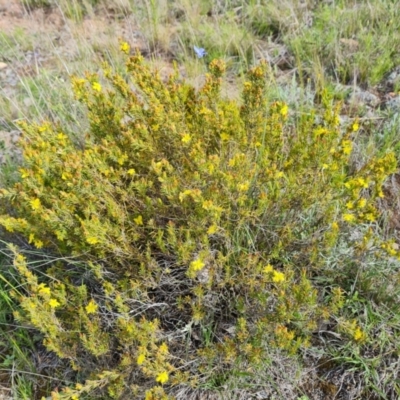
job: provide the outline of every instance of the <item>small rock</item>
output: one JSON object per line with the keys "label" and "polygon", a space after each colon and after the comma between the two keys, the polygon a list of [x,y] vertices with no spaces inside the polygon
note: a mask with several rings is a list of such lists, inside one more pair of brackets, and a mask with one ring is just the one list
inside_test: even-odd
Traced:
{"label": "small rock", "polygon": [[0,62],[0,70],[5,69],[8,65],[6,63],[2,62]]}
{"label": "small rock", "polygon": [[391,111],[395,111],[396,112],[400,111],[400,96],[396,96],[388,100],[385,104],[387,108]]}
{"label": "small rock", "polygon": [[356,88],[356,89],[352,94],[350,97],[349,102],[355,104],[359,106],[368,105],[368,106],[375,107],[379,105],[380,101],[379,97],[370,92],[361,90],[360,88]]}
{"label": "small rock", "polygon": [[255,399],[260,400],[265,400],[270,398],[267,392],[263,390],[264,391],[257,392],[255,395]]}
{"label": "small rock", "polygon": [[394,91],[398,90],[400,83],[400,64],[393,69],[391,71],[382,81],[379,85],[378,88],[381,92],[387,94]]}
{"label": "small rock", "polygon": [[400,66],[397,66],[389,75],[387,79],[387,83],[392,85],[396,83],[399,79],[400,81]]}

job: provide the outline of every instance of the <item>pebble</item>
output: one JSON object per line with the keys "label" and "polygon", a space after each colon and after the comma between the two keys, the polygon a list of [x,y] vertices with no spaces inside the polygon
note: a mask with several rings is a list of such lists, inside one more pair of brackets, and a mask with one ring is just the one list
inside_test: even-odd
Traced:
{"label": "pebble", "polygon": [[360,87],[352,85],[345,85],[338,83],[334,89],[345,98],[347,104],[359,106],[367,106],[375,108],[382,102],[379,97],[373,93],[369,91],[363,90]]}
{"label": "pebble", "polygon": [[376,107],[380,104],[380,100],[379,97],[370,92],[361,90],[360,88],[356,87],[356,88],[352,94],[350,95],[349,102],[356,105],[361,106],[367,105],[371,107]]}
{"label": "pebble", "polygon": [[400,66],[395,67],[393,70],[389,75],[386,81],[387,83],[388,84],[393,85],[397,83],[400,83]]}
{"label": "pebble", "polygon": [[394,112],[399,112],[400,110],[400,95],[397,96],[392,98],[385,103],[387,109]]}

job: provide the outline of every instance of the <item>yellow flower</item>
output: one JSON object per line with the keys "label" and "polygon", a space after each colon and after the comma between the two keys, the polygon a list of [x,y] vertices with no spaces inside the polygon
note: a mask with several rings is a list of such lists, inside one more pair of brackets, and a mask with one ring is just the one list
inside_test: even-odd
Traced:
{"label": "yellow flower", "polygon": [[140,225],[139,226],[143,225],[143,219],[141,215],[137,216],[139,217],[134,218],[134,223],[135,221],[136,225]]}
{"label": "yellow flower", "polygon": [[128,54],[129,54],[130,48],[129,44],[128,43],[123,41],[120,45],[120,49],[123,53]]}
{"label": "yellow flower", "polygon": [[62,141],[63,141],[68,138],[68,136],[61,132],[55,137],[59,140]]}
{"label": "yellow flower", "polygon": [[285,280],[285,276],[284,273],[278,271],[274,271],[273,274],[273,279],[272,277],[273,282],[277,282],[275,283],[281,282]]}
{"label": "yellow flower", "polygon": [[189,143],[191,141],[191,137],[190,134],[186,133],[187,134],[184,134],[181,140],[184,143]]}
{"label": "yellow flower", "polygon": [[365,218],[367,221],[374,222],[376,219],[374,215],[375,214],[369,213],[368,212],[365,216]]}
{"label": "yellow flower", "polygon": [[217,230],[217,225],[214,224],[210,226],[207,231],[207,234],[210,235],[214,234]]}
{"label": "yellow flower", "polygon": [[55,308],[61,305],[60,304],[58,301],[59,300],[54,299],[50,299],[48,303],[49,304],[51,308]]}
{"label": "yellow flower", "polygon": [[268,265],[264,267],[263,272],[265,273],[269,273],[274,271],[274,270],[271,264],[268,264]]}
{"label": "yellow flower", "polygon": [[90,236],[86,239],[87,243],[88,243],[93,245],[98,243],[99,242],[98,238],[97,238],[93,236]]}
{"label": "yellow flower", "polygon": [[38,292],[43,295],[50,295],[51,291],[49,287],[47,287],[44,283],[40,283],[42,284],[39,284],[38,288]]}
{"label": "yellow flower", "polygon": [[356,219],[354,215],[352,214],[344,214],[343,216],[343,220],[347,222],[354,222]]}
{"label": "yellow flower", "polygon": [[159,373],[156,379],[156,381],[162,384],[166,383],[169,379],[169,377],[168,373],[164,371],[164,372]]}
{"label": "yellow flower", "polygon": [[94,90],[100,92],[102,88],[100,84],[101,83],[95,82],[93,82],[92,87]]}
{"label": "yellow flower", "polygon": [[323,134],[327,133],[327,129],[322,127],[319,127],[314,130],[314,134],[317,136],[323,135]]}
{"label": "yellow flower", "polygon": [[81,86],[85,84],[86,80],[85,82],[85,79],[81,78],[75,78],[74,80],[74,84],[75,83]]}
{"label": "yellow flower", "polygon": [[197,260],[191,262],[190,267],[192,270],[197,271],[201,270],[205,265],[205,264],[201,259],[197,259]]}
{"label": "yellow flower", "polygon": [[212,200],[205,200],[202,204],[202,208],[206,210],[212,210],[213,206],[213,204]]}
{"label": "yellow flower", "polygon": [[137,359],[137,363],[138,365],[142,365],[144,363],[145,359],[146,358],[144,354],[139,354],[138,358]]}
{"label": "yellow flower", "polygon": [[127,173],[132,176],[135,174],[135,170],[132,168],[128,170]]}
{"label": "yellow flower", "polygon": [[354,332],[353,336],[354,340],[359,341],[360,341],[364,340],[366,336],[364,332],[358,327],[357,327]]}
{"label": "yellow flower", "polygon": [[79,397],[76,395],[72,395],[71,398],[71,400],[79,400]]}
{"label": "yellow flower", "polygon": [[354,207],[354,203],[350,201],[346,203],[347,210],[348,209],[353,209]]}
{"label": "yellow flower", "polygon": [[87,314],[92,314],[96,312],[98,308],[98,306],[95,302],[94,300],[90,300],[90,301],[86,307],[85,308]]}
{"label": "yellow flower", "polygon": [[338,168],[338,164],[335,162],[334,161],[331,165],[330,169],[332,170],[330,171],[337,171],[339,167]]}
{"label": "yellow flower", "polygon": [[28,171],[24,169],[20,168],[22,169],[19,170],[21,174],[21,178],[24,179],[28,177],[29,175]]}
{"label": "yellow flower", "polygon": [[357,184],[358,182],[359,186],[366,188],[368,188],[368,184],[365,179],[360,177],[360,178],[357,179]]}
{"label": "yellow flower", "polygon": [[63,172],[61,177],[63,181],[64,180],[68,180],[70,178],[70,174],[67,172]]}
{"label": "yellow flower", "polygon": [[120,156],[117,160],[117,162],[120,164],[118,165],[123,165],[128,158],[127,154],[124,154]]}
{"label": "yellow flower", "polygon": [[241,191],[247,191],[249,188],[249,182],[244,182],[246,183],[238,184],[238,190]]}
{"label": "yellow flower", "polygon": [[352,142],[349,140],[343,140],[342,145],[343,149],[343,153],[347,155],[349,155],[351,153],[352,149]]}
{"label": "yellow flower", "polygon": [[359,127],[359,126],[358,122],[354,122],[354,125],[353,123],[352,128],[353,132],[354,132],[358,131]]}
{"label": "yellow flower", "polygon": [[223,132],[225,133],[221,133],[220,136],[221,140],[224,141],[228,141],[230,137],[227,133]]}
{"label": "yellow flower", "polygon": [[285,117],[288,113],[288,108],[287,104],[284,103],[281,108],[280,110],[280,114]]}
{"label": "yellow flower", "polygon": [[35,247],[39,249],[43,247],[43,242],[41,240],[35,239],[34,241],[34,245],[37,246]]}
{"label": "yellow flower", "polygon": [[366,206],[367,200],[365,198],[361,198],[358,202],[358,207],[360,208],[364,208]]}
{"label": "yellow flower", "polygon": [[180,203],[181,201],[182,203],[184,199],[188,196],[192,194],[192,191],[190,190],[185,190],[185,191],[180,193],[179,196]]}
{"label": "yellow flower", "polygon": [[338,230],[339,228],[339,226],[337,222],[333,222],[331,226],[333,228],[331,229]]}
{"label": "yellow flower", "polygon": [[160,353],[163,354],[167,354],[168,352],[168,347],[166,343],[162,343],[159,348]]}
{"label": "yellow flower", "polygon": [[31,199],[30,203],[33,210],[37,210],[41,207],[41,203],[40,199],[37,198],[32,200]]}

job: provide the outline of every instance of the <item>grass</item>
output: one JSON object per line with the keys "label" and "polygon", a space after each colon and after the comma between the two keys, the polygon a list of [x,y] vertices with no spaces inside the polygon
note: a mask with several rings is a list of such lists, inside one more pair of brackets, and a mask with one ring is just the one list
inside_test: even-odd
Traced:
{"label": "grass", "polygon": [[313,60],[317,59],[323,62],[325,69],[331,77],[345,83],[357,82],[362,85],[375,85],[380,82],[389,71],[399,63],[399,47],[400,39],[398,31],[398,9],[394,2],[382,1],[375,2],[372,8],[369,2],[339,1],[332,6],[322,3],[316,10],[314,16],[315,21],[312,27],[303,27],[296,37],[288,35],[284,40],[306,67],[309,70],[313,72]]}
{"label": "grass", "polygon": [[[270,100],[282,100],[288,103],[293,117],[303,115],[317,100],[323,88],[346,105],[344,117],[360,121],[361,128],[354,154],[354,168],[375,155],[394,150],[400,160],[399,112],[378,107],[368,114],[369,107],[348,104],[348,100],[355,86],[384,95],[385,78],[400,62],[400,10],[396,2],[391,0],[326,2],[291,0],[272,1],[264,0],[227,0],[223,2],[176,0],[120,0],[104,1],[22,0],[23,5],[35,25],[35,10],[42,7],[60,14],[66,25],[58,44],[50,31],[42,33],[38,27],[30,32],[18,27],[10,32],[0,34],[0,60],[9,65],[16,82],[9,92],[0,88],[1,129],[9,130],[18,129],[19,120],[36,121],[46,119],[63,124],[67,131],[78,136],[87,130],[83,108],[73,97],[69,81],[71,75],[82,75],[103,60],[110,62],[117,71],[123,67],[118,51],[118,37],[115,32],[141,49],[151,63],[168,72],[176,60],[186,80],[199,87],[207,70],[207,59],[224,58],[228,65],[229,85],[224,89],[231,98],[237,95],[236,87],[243,81],[243,72],[263,58],[270,60],[269,93]],[[327,288],[339,279],[337,268],[354,269],[353,281],[343,282],[348,295],[345,307],[347,317],[361,321],[369,339],[362,349],[354,344],[342,345],[350,328],[344,326],[340,337],[330,335],[329,327],[320,327],[310,348],[294,359],[272,351],[265,365],[276,365],[277,372],[274,376],[265,371],[252,384],[257,387],[263,379],[267,395],[277,398],[302,399],[311,398],[320,389],[329,397],[333,371],[342,373],[342,381],[356,379],[359,383],[351,398],[392,399],[400,397],[398,350],[400,342],[400,314],[396,308],[399,296],[398,261],[387,262],[378,258],[354,258],[347,244],[355,238],[349,236],[326,263],[323,279],[316,278],[316,284]],[[22,290],[10,268],[10,260],[4,254],[0,261],[0,374],[1,384],[11,389],[14,397],[20,399],[38,399],[37,384],[44,391],[54,386],[49,373],[57,370],[57,366],[42,373],[33,360],[38,356],[39,340],[28,327],[18,326],[12,316],[19,306],[9,292]],[[388,182],[386,199],[381,203],[387,217],[382,219],[377,234],[383,238],[398,235],[392,224],[399,216],[398,187]],[[235,394],[235,384],[249,379],[239,374],[229,381],[219,375],[203,389],[214,390],[225,384]],[[95,36],[85,35],[84,20],[106,17],[109,25],[106,29],[97,27]],[[2,167],[1,182],[5,186],[14,179],[16,162],[11,160]],[[194,45],[205,48],[208,54],[205,60],[197,58],[193,50]],[[38,52],[45,57],[36,62],[26,62],[27,54]],[[308,361],[312,364],[314,382],[307,381]],[[251,233],[245,232],[239,242],[252,242]],[[205,327],[204,335],[211,337],[210,327]],[[398,92],[400,83],[396,83],[391,89]],[[317,367],[325,359],[327,368]]]}
{"label": "grass", "polygon": [[31,373],[35,373],[35,367],[30,354],[35,350],[35,346],[38,342],[38,338],[32,337],[32,331],[14,321],[13,314],[18,308],[14,300],[10,295],[11,292],[17,293],[21,290],[15,276],[12,271],[12,265],[10,257],[7,253],[4,242],[2,242],[1,260],[0,269],[0,332],[0,367],[1,381],[2,386],[9,388],[15,398],[30,399],[34,395],[33,388],[33,381],[31,378]]}

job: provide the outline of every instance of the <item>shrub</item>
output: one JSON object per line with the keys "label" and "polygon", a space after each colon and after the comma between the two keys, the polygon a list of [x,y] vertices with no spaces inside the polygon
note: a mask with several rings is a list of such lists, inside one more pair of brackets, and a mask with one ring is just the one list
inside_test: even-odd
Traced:
{"label": "shrub", "polygon": [[[3,211],[0,222],[7,231],[20,233],[34,246],[61,256],[44,271],[32,269],[27,258],[13,245],[14,265],[25,284],[25,293],[17,298],[23,309],[16,317],[33,325],[43,334],[45,346],[67,360],[77,372],[77,384],[53,395],[54,399],[75,399],[85,394],[123,398],[168,399],[176,387],[222,386],[233,373],[255,374],[264,367],[269,349],[274,348],[293,354],[310,344],[310,338],[320,322],[340,316],[345,294],[341,279],[325,288],[315,283],[341,235],[356,227],[364,234],[353,245],[356,251],[377,250],[371,228],[379,217],[377,199],[383,196],[382,183],[397,168],[393,153],[372,159],[356,171],[351,165],[352,140],[359,126],[355,123],[343,132],[339,126],[338,107],[333,107],[326,93],[323,97],[324,109],[289,118],[288,106],[280,102],[268,103],[265,88],[266,63],[250,69],[242,93],[242,105],[219,96],[225,66],[220,60],[211,61],[204,85],[199,91],[180,81],[176,71],[165,83],[137,54],[128,58],[126,75],[116,74],[105,64],[103,81],[96,73],[72,79],[77,98],[86,105],[89,128],[80,138],[64,131],[62,127],[48,122],[22,125],[23,164],[19,170],[21,180],[2,191]],[[344,319],[338,328],[347,333],[349,340],[360,344],[366,336],[356,321]],[[397,251],[388,241],[382,249],[398,257]],[[123,42],[121,49],[128,53],[129,47]]]}

